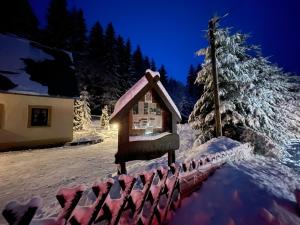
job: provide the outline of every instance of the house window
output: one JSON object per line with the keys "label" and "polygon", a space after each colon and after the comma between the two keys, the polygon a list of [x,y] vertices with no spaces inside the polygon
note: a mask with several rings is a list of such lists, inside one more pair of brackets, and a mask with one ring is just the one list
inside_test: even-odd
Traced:
{"label": "house window", "polygon": [[39,127],[50,126],[51,111],[51,107],[45,106],[29,106],[29,120],[28,127]]}

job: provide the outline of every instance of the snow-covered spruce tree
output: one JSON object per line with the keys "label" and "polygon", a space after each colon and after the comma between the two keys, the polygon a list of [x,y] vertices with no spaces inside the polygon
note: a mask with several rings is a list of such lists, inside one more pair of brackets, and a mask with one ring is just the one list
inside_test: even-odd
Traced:
{"label": "snow-covered spruce tree", "polygon": [[89,102],[89,95],[88,90],[87,92],[85,88],[80,94],[80,100],[82,103],[82,125],[84,130],[88,130],[91,129],[91,112]]}
{"label": "snow-covered spruce tree", "polygon": [[82,106],[82,101],[80,99],[76,99],[74,102],[74,113],[73,126],[73,130],[75,131],[79,131],[83,129],[83,122],[82,117],[83,113]]}
{"label": "snow-covered spruce tree", "polygon": [[102,113],[100,119],[100,127],[103,129],[109,129],[109,118],[108,111],[108,107],[106,104],[102,110]]}
{"label": "snow-covered spruce tree", "polygon": [[[221,107],[220,107],[222,122],[223,135],[242,141],[249,141],[253,143],[257,152],[262,153],[267,153],[266,151],[274,149],[279,149],[292,138],[300,138],[300,95],[299,78],[290,76],[261,56],[256,46],[249,46],[246,42],[248,36],[240,33],[230,34],[230,29],[217,29],[216,34],[216,52],[219,81]],[[198,142],[202,143],[215,136],[215,129],[213,93],[210,48],[199,50],[198,54],[205,54],[205,60],[195,82],[200,84],[204,84],[204,93],[196,103],[192,112],[189,117],[189,121],[195,129],[199,130]]]}

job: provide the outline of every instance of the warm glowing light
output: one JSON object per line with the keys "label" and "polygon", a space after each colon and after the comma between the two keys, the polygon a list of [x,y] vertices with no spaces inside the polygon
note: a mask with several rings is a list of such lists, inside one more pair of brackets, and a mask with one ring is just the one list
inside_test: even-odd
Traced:
{"label": "warm glowing light", "polygon": [[113,123],[115,124],[112,124],[112,128],[114,129],[118,129],[119,125],[117,123]]}

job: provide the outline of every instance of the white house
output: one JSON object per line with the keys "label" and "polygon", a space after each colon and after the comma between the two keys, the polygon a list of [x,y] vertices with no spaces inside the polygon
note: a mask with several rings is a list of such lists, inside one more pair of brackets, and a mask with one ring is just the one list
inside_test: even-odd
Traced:
{"label": "white house", "polygon": [[70,54],[60,50],[52,49],[31,41],[14,36],[0,34],[0,151],[19,148],[27,148],[61,144],[71,140],[73,135],[73,116],[74,98],[77,94],[77,85],[72,64],[72,58]]}

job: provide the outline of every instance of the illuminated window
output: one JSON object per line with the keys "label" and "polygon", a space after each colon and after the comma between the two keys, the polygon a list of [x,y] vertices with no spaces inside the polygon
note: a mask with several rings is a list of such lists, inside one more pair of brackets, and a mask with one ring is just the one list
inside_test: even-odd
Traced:
{"label": "illuminated window", "polygon": [[152,135],[154,134],[163,132],[162,114],[161,112],[162,110],[158,102],[153,102],[154,100],[151,90],[145,94],[145,96],[140,99],[140,101],[133,105],[132,112],[132,122],[131,129],[134,130],[132,134],[133,135]]}
{"label": "illuminated window", "polygon": [[149,114],[154,115],[156,114],[157,106],[157,104],[155,103],[151,103],[150,105]]}
{"label": "illuminated window", "polygon": [[148,91],[145,95],[145,102],[152,102],[152,95],[151,91]]}
{"label": "illuminated window", "polygon": [[147,115],[148,113],[149,106],[148,103],[145,102],[144,105],[144,114]]}
{"label": "illuminated window", "polygon": [[50,126],[51,107],[43,106],[29,106],[29,116],[28,120],[29,120],[28,126],[31,127],[41,127]]}
{"label": "illuminated window", "polygon": [[156,115],[161,115],[161,108],[158,106],[156,109]]}

